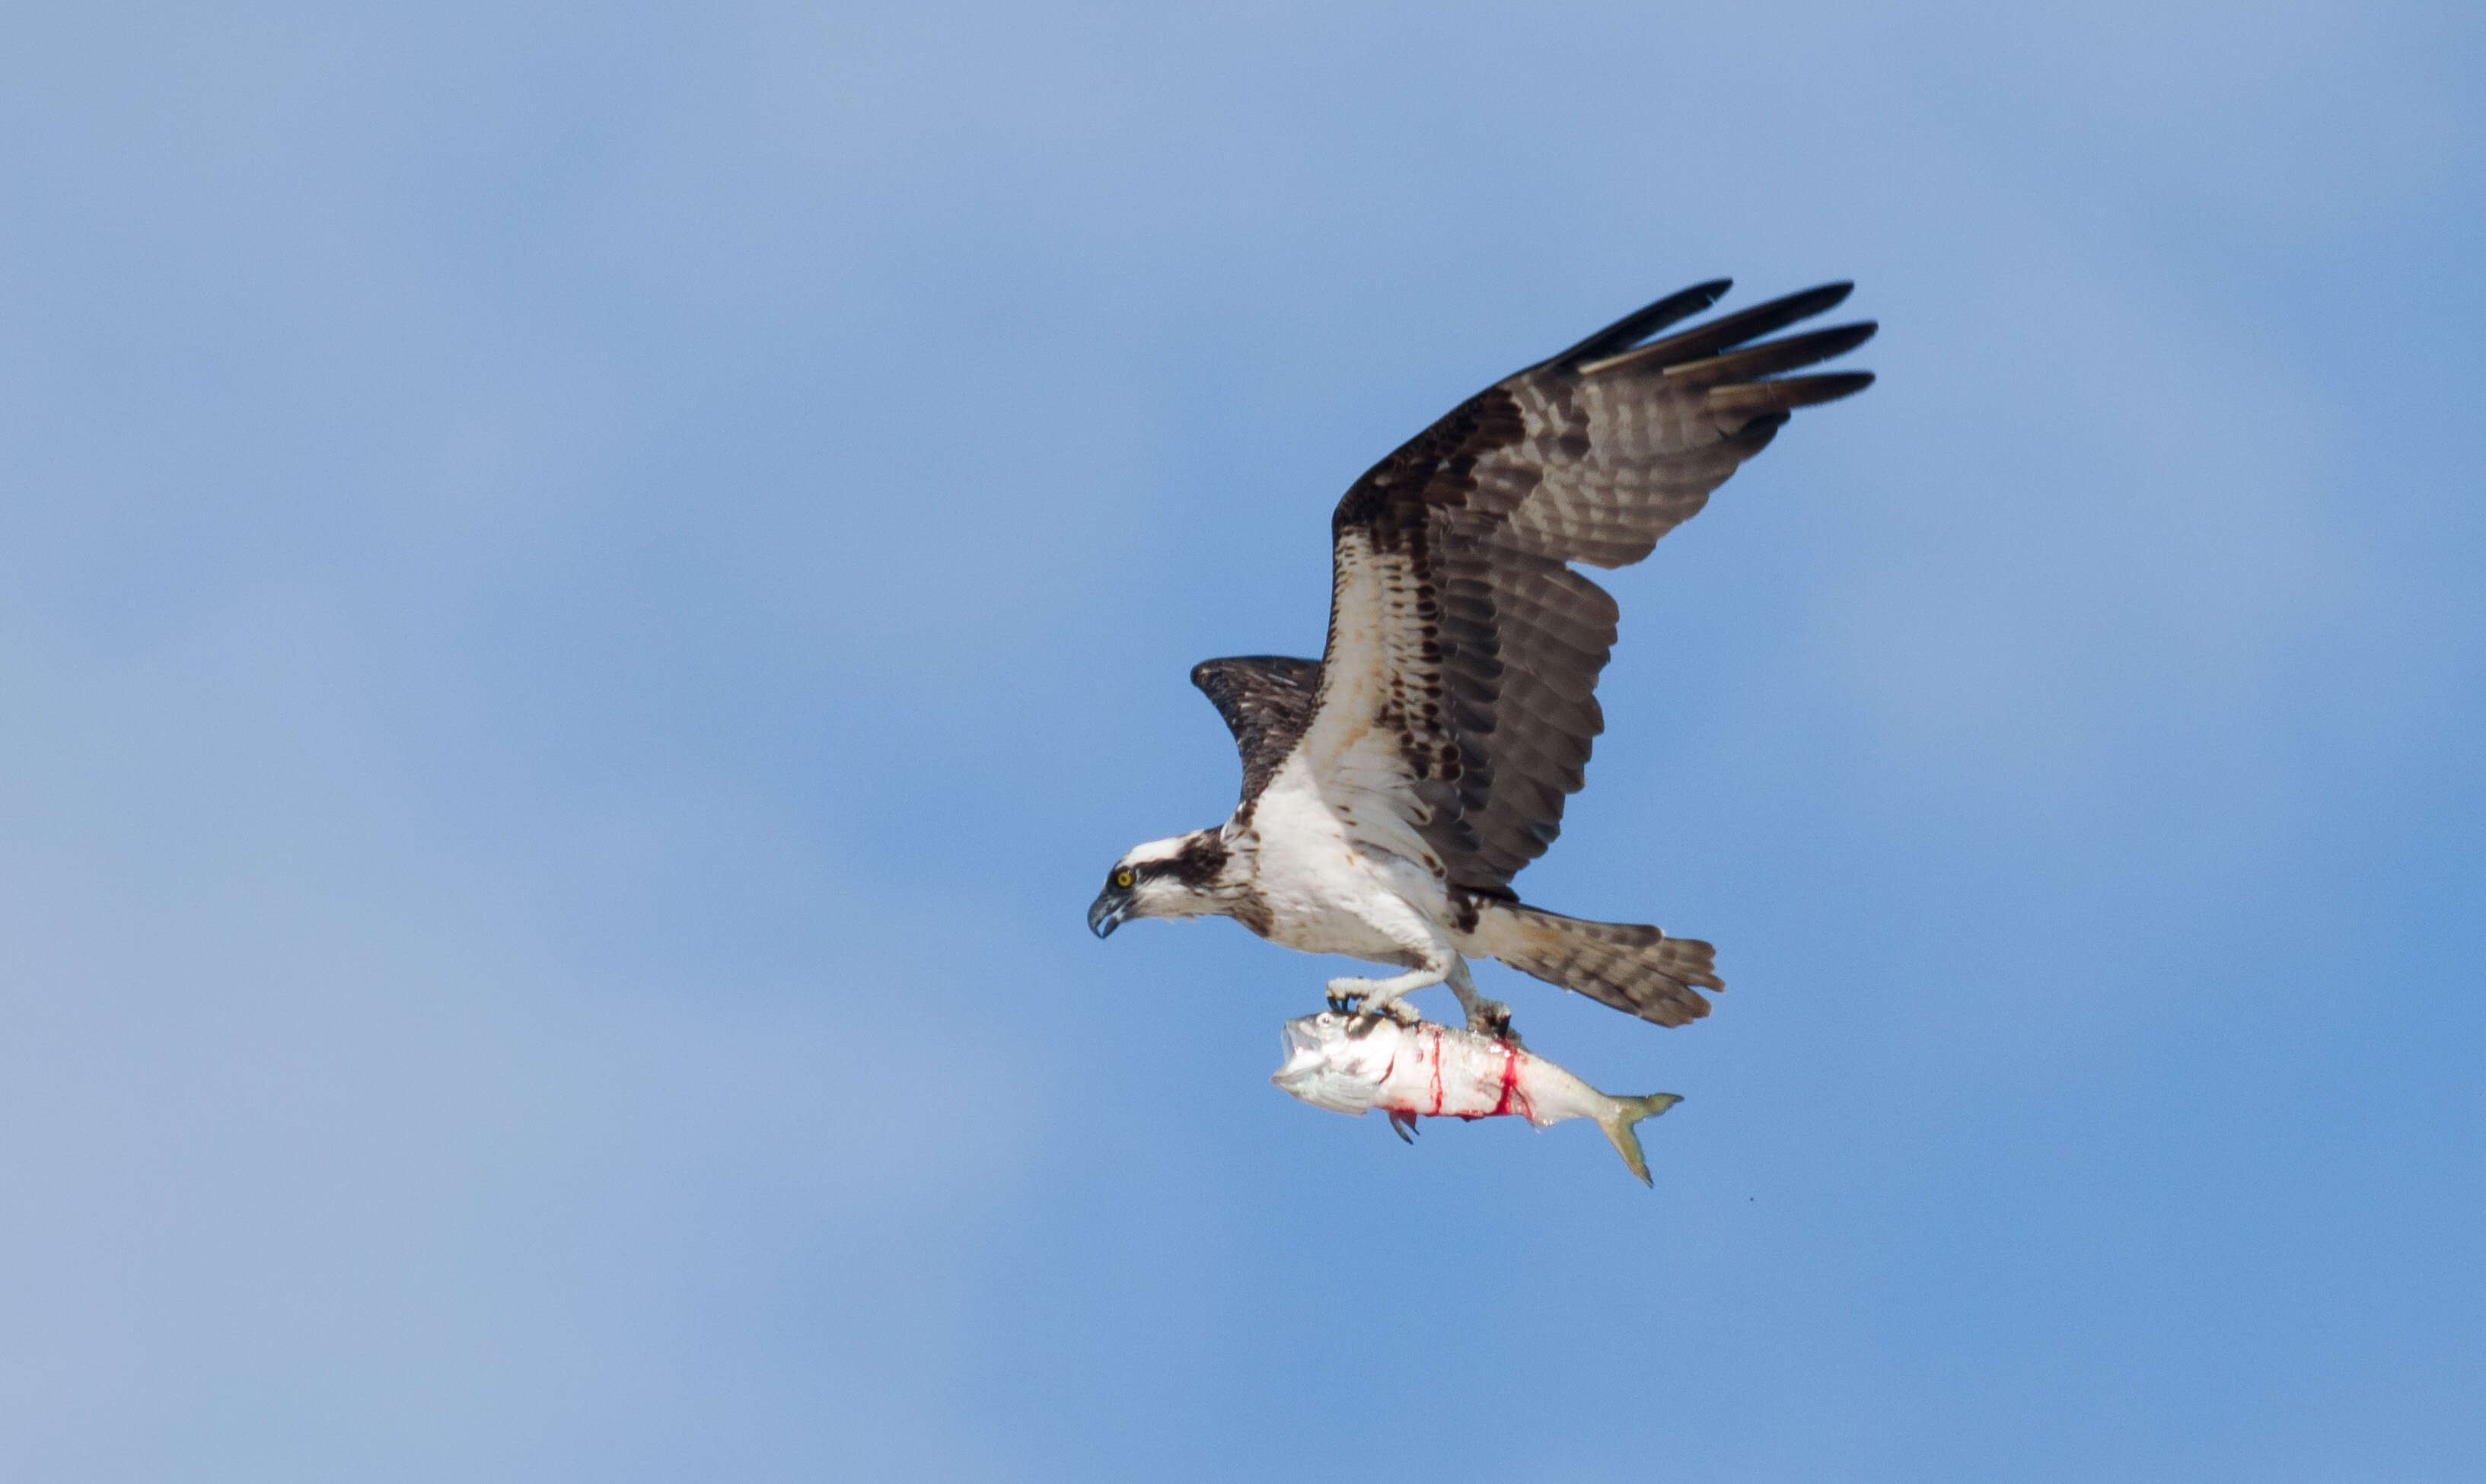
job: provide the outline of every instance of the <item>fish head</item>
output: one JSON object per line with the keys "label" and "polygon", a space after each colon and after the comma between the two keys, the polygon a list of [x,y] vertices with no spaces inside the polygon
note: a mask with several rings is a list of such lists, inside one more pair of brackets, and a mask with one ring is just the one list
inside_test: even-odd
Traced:
{"label": "fish head", "polygon": [[1351,1015],[1335,1010],[1287,1021],[1282,1028],[1283,1066],[1271,1077],[1274,1084],[1291,1095],[1315,1106],[1351,1114],[1361,1114],[1375,1105],[1404,1031],[1397,1021],[1386,1015]]}

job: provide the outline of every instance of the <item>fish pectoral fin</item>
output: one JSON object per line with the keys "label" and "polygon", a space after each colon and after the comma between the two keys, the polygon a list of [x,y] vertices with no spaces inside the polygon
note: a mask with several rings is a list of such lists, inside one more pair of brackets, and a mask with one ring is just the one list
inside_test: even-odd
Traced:
{"label": "fish pectoral fin", "polygon": [[1417,1126],[1413,1115],[1397,1110],[1386,1110],[1387,1117],[1391,1127],[1403,1141],[1412,1145]]}

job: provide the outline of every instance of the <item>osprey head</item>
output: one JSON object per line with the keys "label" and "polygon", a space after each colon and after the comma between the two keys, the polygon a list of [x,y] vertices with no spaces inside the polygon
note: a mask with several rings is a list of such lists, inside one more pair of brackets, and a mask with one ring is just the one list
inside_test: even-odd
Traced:
{"label": "osprey head", "polygon": [[1141,844],[1126,852],[1108,873],[1105,887],[1091,905],[1088,920],[1092,931],[1100,938],[1108,937],[1120,922],[1130,918],[1185,918],[1220,911],[1213,887],[1228,859],[1220,833],[1212,829]]}

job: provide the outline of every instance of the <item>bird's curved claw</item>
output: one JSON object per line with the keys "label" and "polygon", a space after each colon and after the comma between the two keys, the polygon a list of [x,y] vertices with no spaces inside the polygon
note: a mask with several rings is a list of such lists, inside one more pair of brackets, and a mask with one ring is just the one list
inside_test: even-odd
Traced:
{"label": "bird's curved claw", "polygon": [[1412,1145],[1417,1126],[1413,1115],[1395,1110],[1387,1111],[1387,1116],[1391,1127],[1404,1142]]}
{"label": "bird's curved claw", "polygon": [[1523,1045],[1521,1037],[1511,1023],[1511,1011],[1507,1005],[1497,1001],[1479,1000],[1475,1003],[1468,1017],[1468,1029],[1473,1032],[1491,1036],[1515,1048]]}
{"label": "bird's curved claw", "polygon": [[1340,989],[1340,984],[1356,984],[1356,980],[1332,980],[1325,996],[1330,1010],[1352,1016],[1388,1017],[1402,1025],[1414,1025],[1422,1023],[1422,1014],[1402,997],[1378,1003],[1373,1002],[1367,990],[1361,988]]}

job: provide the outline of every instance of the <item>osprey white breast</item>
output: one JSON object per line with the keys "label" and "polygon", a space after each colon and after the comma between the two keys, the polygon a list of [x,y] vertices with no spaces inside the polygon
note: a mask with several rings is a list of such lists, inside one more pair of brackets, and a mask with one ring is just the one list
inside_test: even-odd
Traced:
{"label": "osprey white breast", "polygon": [[1522,904],[1509,883],[1554,840],[1604,721],[1593,693],[1616,635],[1614,600],[1570,563],[1614,567],[1639,562],[1801,408],[1862,391],[1870,372],[1780,375],[1847,352],[1874,333],[1869,321],[1766,341],[1761,338],[1842,302],[1850,286],[1833,284],[1654,338],[1710,308],[1729,286],[1719,280],[1665,298],[1473,397],[1358,479],[1333,511],[1333,605],[1323,660],[1255,655],[1203,662],[1191,674],[1232,729],[1245,770],[1241,801],[1225,825],[1137,845],[1114,865],[1089,917],[1100,938],[1130,918],[1223,915],[1282,945],[1397,967],[1393,976],[1330,980],[1333,1003],[1402,1014],[1401,996],[1447,981],[1478,1029],[1507,1031],[1507,1009],[1476,994],[1465,961],[1483,955],[1661,1025],[1682,1025],[1710,1012],[1700,989],[1720,990],[1711,946],[1644,925],[1579,921]]}

